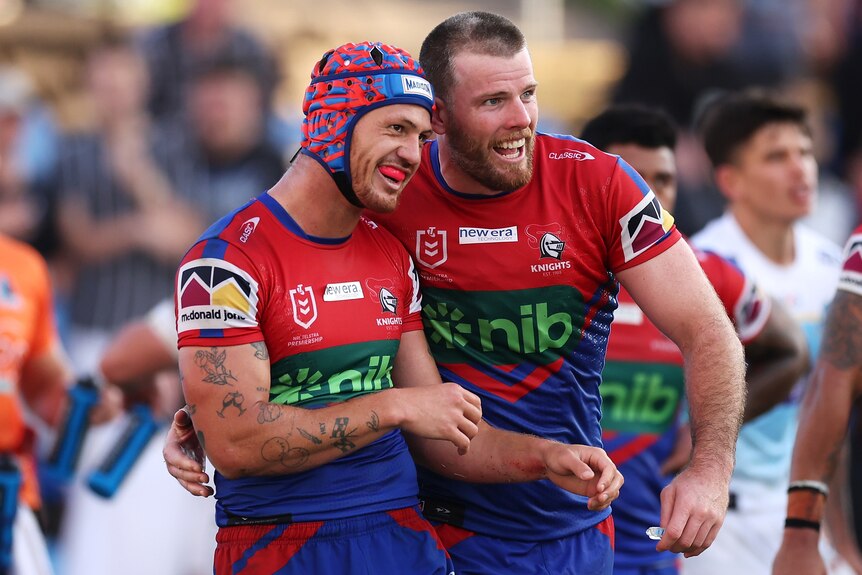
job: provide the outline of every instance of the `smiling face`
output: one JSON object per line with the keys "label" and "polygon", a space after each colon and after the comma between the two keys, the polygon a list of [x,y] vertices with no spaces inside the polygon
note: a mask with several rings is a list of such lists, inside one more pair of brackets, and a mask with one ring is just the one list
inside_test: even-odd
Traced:
{"label": "smiling face", "polygon": [[798,125],[791,123],[770,123],[758,130],[736,153],[733,163],[722,167],[721,181],[723,190],[734,203],[734,210],[740,210],[762,222],[776,222],[790,224],[812,212],[816,199],[817,177],[817,166],[810,136]]}
{"label": "smiling face", "polygon": [[406,184],[419,167],[422,146],[431,134],[431,125],[428,110],[416,105],[394,104],[381,107],[364,114],[355,125],[351,142],[350,157],[350,173],[354,192],[362,204],[371,211],[386,213],[393,211]]}
{"label": "smiling face", "polygon": [[538,113],[535,91],[536,85],[530,55],[525,48],[510,58],[462,51],[455,56],[453,61],[454,83],[444,101],[437,99],[438,111],[435,117],[434,130],[443,135],[441,153],[447,153],[451,161],[453,173],[444,173],[449,183],[465,193],[495,193],[515,190],[527,184],[532,176],[534,139]]}

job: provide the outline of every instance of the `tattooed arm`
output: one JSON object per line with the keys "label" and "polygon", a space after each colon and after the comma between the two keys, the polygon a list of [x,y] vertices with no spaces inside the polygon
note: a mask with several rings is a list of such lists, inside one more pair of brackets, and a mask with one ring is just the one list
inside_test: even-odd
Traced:
{"label": "tattooed arm", "polygon": [[[838,465],[853,403],[859,398],[862,385],[862,296],[839,289],[829,311],[819,357],[812,372],[801,409],[797,436],[792,459],[791,480],[812,480],[830,483]],[[773,573],[826,573],[818,551],[818,533],[814,529],[788,528],[784,532],[784,539],[773,567]],[[807,490],[798,490],[788,494],[788,517],[821,523],[826,502],[823,495]]]}
{"label": "tattooed arm", "polygon": [[367,445],[398,426],[421,436],[447,440],[466,452],[481,415],[478,398],[455,384],[428,386],[409,390],[391,389],[366,395],[341,403],[314,410],[269,403],[270,362],[264,342],[226,347],[185,347],[180,350],[179,361],[186,401],[195,407],[191,415],[197,434],[215,468],[226,477],[289,474],[311,469]]}
{"label": "tattooed arm", "polygon": [[[534,436],[502,430],[491,426],[484,421],[479,422],[478,433],[471,442],[469,454],[461,455],[451,444],[406,434],[412,455],[417,462],[439,474],[465,481],[487,483],[503,483],[550,479],[564,489],[590,497],[589,507],[596,510],[606,507],[615,499],[623,482],[622,477],[603,449],[580,445],[568,445]],[[411,388],[441,381],[422,331],[403,334],[393,371],[393,381],[398,388]]]}

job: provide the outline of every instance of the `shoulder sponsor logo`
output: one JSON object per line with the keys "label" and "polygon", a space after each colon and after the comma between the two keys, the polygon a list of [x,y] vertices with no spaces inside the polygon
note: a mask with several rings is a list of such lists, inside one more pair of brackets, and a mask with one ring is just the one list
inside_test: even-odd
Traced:
{"label": "shoulder sponsor logo", "polygon": [[242,226],[241,230],[240,242],[245,243],[247,242],[250,236],[255,230],[260,221],[260,217],[254,217],[245,221]]}
{"label": "shoulder sponsor logo", "polygon": [[432,101],[433,101],[433,95],[430,83],[426,80],[418,76],[410,75],[401,75],[402,87],[405,94],[413,94],[422,96]]}
{"label": "shoulder sponsor logo", "polygon": [[432,269],[437,267],[444,263],[448,258],[447,245],[447,232],[444,230],[439,230],[432,226],[424,230],[417,230],[416,235],[416,260],[425,267]]}
{"label": "shoulder sponsor logo", "polygon": [[844,261],[838,285],[839,289],[862,295],[862,234],[855,234],[848,240],[844,255]]}
{"label": "shoulder sponsor logo", "polygon": [[551,152],[548,154],[549,159],[558,160],[565,160],[586,161],[596,159],[589,153],[584,151],[568,149],[566,149],[560,152]]}
{"label": "shoulder sponsor logo", "polygon": [[671,228],[673,224],[673,217],[667,212],[662,209],[658,200],[652,191],[648,192],[640,202],[619,220],[621,228],[621,241],[626,262],[630,261],[645,251],[660,240]]}
{"label": "shoulder sponsor logo", "polygon": [[331,284],[327,284],[324,290],[323,301],[345,301],[349,300],[362,299],[364,295],[360,281],[353,281],[347,282]]}
{"label": "shoulder sponsor logo", "polygon": [[258,298],[258,284],[246,271],[224,260],[212,258],[202,258],[187,263],[181,267],[178,276],[178,329],[180,333],[195,329],[216,329],[254,327],[258,325],[256,318]]}
{"label": "shoulder sponsor logo", "polygon": [[404,322],[401,317],[397,316],[398,310],[398,300],[392,291],[395,289],[394,282],[388,279],[381,279],[371,278],[366,281],[366,285],[373,296],[377,298],[382,313],[395,315],[397,317],[390,317],[376,318],[377,326],[400,325]]}
{"label": "shoulder sponsor logo", "polygon": [[289,290],[289,294],[293,310],[293,318],[296,324],[305,329],[309,328],[317,318],[317,308],[314,294],[311,287],[299,284],[294,288]]}
{"label": "shoulder sponsor logo", "polygon": [[502,228],[485,228],[463,227],[459,228],[459,244],[477,244],[518,242],[518,231],[517,226]]}

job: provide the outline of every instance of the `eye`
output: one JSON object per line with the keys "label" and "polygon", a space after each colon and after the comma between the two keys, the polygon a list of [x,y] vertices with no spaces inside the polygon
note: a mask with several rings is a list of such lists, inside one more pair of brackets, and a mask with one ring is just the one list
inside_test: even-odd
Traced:
{"label": "eye", "polygon": [[398,124],[394,124],[389,127],[395,132],[398,133],[402,133],[404,130],[404,126]]}
{"label": "eye", "polygon": [[521,98],[524,100],[529,100],[535,97],[535,92],[536,94],[535,88],[533,88],[522,93]]}
{"label": "eye", "polygon": [[419,135],[419,140],[420,144],[424,144],[429,140],[430,136],[430,135],[426,133],[422,133],[420,134]]}
{"label": "eye", "polygon": [[492,106],[498,105],[503,100],[500,98],[490,98],[486,100],[485,99],[484,104]]}

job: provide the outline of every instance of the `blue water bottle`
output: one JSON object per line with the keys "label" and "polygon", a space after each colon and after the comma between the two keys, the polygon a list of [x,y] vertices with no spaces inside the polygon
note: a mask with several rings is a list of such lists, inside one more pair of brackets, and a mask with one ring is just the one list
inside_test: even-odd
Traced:
{"label": "blue water bottle", "polygon": [[159,425],[148,406],[137,404],[131,410],[128,424],[122,435],[99,467],[89,475],[88,484],[91,490],[103,497],[110,498],[114,495],[157,430]]}
{"label": "blue water bottle", "polygon": [[86,432],[89,427],[89,420],[91,411],[99,401],[99,390],[92,377],[83,377],[68,391],[68,404],[63,421],[59,429],[56,442],[43,471],[48,481],[58,483],[68,482],[74,474],[78,461]]}
{"label": "blue water bottle", "polygon": [[21,482],[21,474],[16,462],[11,454],[0,453],[0,575],[6,575],[11,571],[13,527],[18,505]]}

